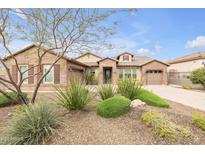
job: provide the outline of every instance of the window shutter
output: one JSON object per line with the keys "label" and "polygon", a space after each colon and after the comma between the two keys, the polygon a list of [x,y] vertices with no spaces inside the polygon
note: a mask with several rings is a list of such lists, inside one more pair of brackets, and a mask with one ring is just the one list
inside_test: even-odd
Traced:
{"label": "window shutter", "polygon": [[60,64],[55,64],[54,67],[54,84],[60,84]]}
{"label": "window shutter", "polygon": [[11,72],[12,76],[12,77],[15,83],[19,82],[18,81],[18,70],[16,65],[12,65],[12,74]]}
{"label": "window shutter", "polygon": [[[29,68],[28,75],[29,76],[30,76],[34,74],[34,69],[33,65],[29,65],[28,70]],[[34,76],[29,78],[28,79],[28,84],[34,84]]]}
{"label": "window shutter", "polygon": [[[40,64],[37,68],[37,72],[38,74],[37,75],[37,80],[38,82],[40,78],[43,74],[43,63],[41,66]],[[38,73],[40,70],[42,71],[39,73]]]}

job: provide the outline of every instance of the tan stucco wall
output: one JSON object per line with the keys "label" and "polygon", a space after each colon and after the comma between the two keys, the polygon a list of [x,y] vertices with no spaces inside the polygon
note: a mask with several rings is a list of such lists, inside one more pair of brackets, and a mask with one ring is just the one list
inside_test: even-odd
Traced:
{"label": "tan stucco wall", "polygon": [[117,72],[116,65],[116,61],[110,60],[111,59],[106,59],[104,60],[99,62],[98,74],[99,84],[103,84],[103,68],[106,67],[112,67],[112,82],[113,84],[117,84]]}
{"label": "tan stucco wall", "polygon": [[122,54],[121,56],[120,54],[119,61],[123,62],[121,61],[123,61],[123,56],[125,55],[129,56],[129,62],[132,61],[132,56],[128,54]]}
{"label": "tan stucco wall", "polygon": [[[17,60],[19,65],[37,65],[38,63],[38,59],[36,47],[32,47],[34,48],[31,48],[26,51],[15,56]],[[61,87],[63,87],[61,88],[67,87],[69,76],[71,76],[71,75],[68,70],[69,67],[72,66],[79,67],[79,66],[72,63],[67,63],[67,60],[63,58],[62,58],[55,64],[60,64],[60,84],[56,84]],[[54,54],[48,53],[43,57],[42,62],[42,64],[49,64],[53,63],[53,60],[57,58],[56,57]],[[22,89],[26,91],[33,91],[34,88],[37,82],[37,76],[35,76],[34,79],[34,84],[23,84]],[[39,90],[47,91],[51,90],[55,90],[54,89],[52,84],[46,84],[42,83],[40,88]],[[12,65],[15,65],[15,63],[13,59],[8,59],[6,62],[10,69],[11,70]],[[37,68],[35,68],[34,71],[35,74],[37,72]]]}
{"label": "tan stucco wall", "polygon": [[147,64],[142,66],[141,71],[141,77],[143,82],[145,82],[146,78],[146,70],[162,70],[163,72],[163,79],[162,83],[165,84],[169,83],[168,82],[167,73],[167,66],[163,64],[156,61],[152,61],[154,62],[151,62]]}
{"label": "tan stucco wall", "polygon": [[170,64],[169,68],[168,66],[168,71],[172,70],[176,70],[178,72],[190,72],[196,69],[203,67],[202,62],[204,62],[205,64],[205,59],[198,59],[200,60],[195,60],[191,61],[183,62],[175,64]]}
{"label": "tan stucco wall", "polygon": [[82,62],[96,62],[102,59],[98,57],[91,54],[87,54],[83,55],[83,56],[76,59],[77,61]]}

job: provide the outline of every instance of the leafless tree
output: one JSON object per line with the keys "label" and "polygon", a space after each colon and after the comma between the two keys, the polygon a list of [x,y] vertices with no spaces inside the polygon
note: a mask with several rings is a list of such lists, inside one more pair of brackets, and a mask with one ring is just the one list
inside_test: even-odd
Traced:
{"label": "leafless tree", "polygon": [[[21,96],[22,92],[21,88],[24,81],[41,73],[42,73],[42,68],[37,72],[24,78],[23,74],[29,71],[30,69],[41,66],[43,57],[50,51],[54,51],[57,52],[56,60],[54,59],[50,67],[46,73],[42,74],[35,87],[31,101],[34,103],[37,95],[38,90],[43,80],[53,67],[65,54],[73,52],[81,53],[81,52],[98,50],[101,48],[106,48],[112,46],[105,41],[109,36],[113,35],[114,29],[117,24],[116,20],[109,24],[105,24],[105,22],[111,15],[120,11],[128,11],[126,10],[115,10],[111,9],[107,10],[91,9],[14,9],[0,9],[0,42],[2,46],[8,54],[15,62],[15,64],[20,75],[18,83],[14,82],[10,71],[3,58],[0,56],[0,61],[5,69],[8,77],[7,79],[0,77],[0,83],[9,90],[17,93],[17,95],[24,104],[28,102]],[[29,68],[25,72],[21,72],[18,65],[19,63],[15,57],[13,53],[9,47],[9,43],[11,43],[13,33],[12,28],[14,28],[16,33],[15,35],[20,39],[29,41],[34,42],[37,46],[38,64]],[[21,16],[21,20],[12,25],[12,21],[15,15]],[[0,89],[0,93],[1,93],[9,97],[6,92]]]}

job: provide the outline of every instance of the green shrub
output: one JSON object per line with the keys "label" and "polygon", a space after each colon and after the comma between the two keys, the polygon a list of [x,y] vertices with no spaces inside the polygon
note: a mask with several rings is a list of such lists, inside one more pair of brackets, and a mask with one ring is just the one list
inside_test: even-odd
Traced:
{"label": "green shrub", "polygon": [[197,69],[193,71],[192,72],[190,77],[190,81],[191,80],[193,84],[201,84],[205,89],[205,68],[200,68],[198,69]]}
{"label": "green shrub", "polygon": [[[7,95],[14,99],[14,100],[10,99],[3,95],[0,95],[0,107],[4,107],[9,106],[17,103],[15,102],[17,101],[18,103],[18,99],[16,93],[12,92],[8,92],[10,93],[7,93]],[[27,98],[27,93],[22,93],[22,95],[26,100]],[[15,99],[16,101],[14,101]]]}
{"label": "green shrub", "polygon": [[57,93],[57,98],[61,105],[70,110],[84,109],[82,108],[84,108],[86,104],[90,102],[92,97],[88,90],[87,91],[86,86],[83,82],[79,81],[73,81],[75,80],[71,81],[69,87],[64,91],[61,89],[56,87]]}
{"label": "green shrub", "polygon": [[122,96],[116,96],[109,98],[101,102],[97,105],[97,114],[103,117],[108,118],[113,117],[117,117],[126,113],[129,111],[131,101],[128,99]]}
{"label": "green shrub", "polygon": [[30,104],[21,106],[13,115],[11,121],[9,122],[8,131],[7,133],[10,140],[6,141],[5,144],[38,144],[45,143],[50,135],[54,133],[56,128],[60,125],[59,117],[52,104],[42,103],[39,103],[35,104]]}
{"label": "green shrub", "polygon": [[169,103],[165,100],[157,95],[144,89],[141,89],[136,98],[139,99],[149,105],[154,106],[163,107],[167,107],[167,108],[169,107]]}
{"label": "green shrub", "polygon": [[115,91],[114,87],[110,84],[106,85],[101,85],[99,88],[99,95],[100,95],[102,100],[104,100],[114,96],[115,95]]}
{"label": "green shrub", "polygon": [[191,89],[192,88],[191,85],[184,84],[183,86],[182,84],[182,88],[185,89]]}
{"label": "green shrub", "polygon": [[191,136],[191,132],[187,129],[177,125],[169,120],[164,114],[154,111],[146,111],[148,112],[144,112],[141,116],[142,121],[149,127],[151,127],[151,129],[154,133],[159,134],[160,137],[169,137],[173,139],[175,139],[180,136],[183,137],[187,137]]}
{"label": "green shrub", "polygon": [[205,115],[203,115],[199,113],[195,113],[193,116],[193,120],[192,123],[196,126],[200,128],[205,131]]}
{"label": "green shrub", "polygon": [[120,82],[119,81],[118,87],[118,91],[121,95],[126,97],[130,99],[130,100],[134,100],[138,94],[142,86],[142,82],[138,81],[139,80],[135,80],[128,78],[125,79]]}

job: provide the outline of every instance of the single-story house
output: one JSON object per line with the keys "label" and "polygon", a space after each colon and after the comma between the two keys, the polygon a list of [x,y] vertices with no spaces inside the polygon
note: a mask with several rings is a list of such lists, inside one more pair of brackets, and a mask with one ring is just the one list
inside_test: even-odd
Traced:
{"label": "single-story house", "polygon": [[[65,56],[58,61],[54,66],[50,72],[44,79],[40,87],[39,91],[49,91],[53,89],[53,85],[56,85],[62,88],[68,87],[70,79],[82,79],[84,72],[88,69],[92,71],[98,79],[98,84],[108,83],[117,84],[119,80],[128,77],[144,81],[145,84],[167,84],[167,68],[168,64],[158,60],[143,56],[134,56],[133,54],[126,52],[120,54],[114,58],[108,57],[104,58],[96,55],[92,53],[86,53],[74,59],[69,57]],[[13,54],[17,60],[21,71],[23,72],[29,68],[38,64],[38,58],[37,45],[33,44]],[[55,51],[50,51],[45,54],[42,60],[42,73],[25,80],[22,86],[22,90],[27,91],[33,91],[37,82],[42,74],[46,72],[55,59],[56,59],[58,55]],[[17,83],[19,82],[19,73],[12,57],[8,56],[4,58],[5,63],[9,66],[13,80]],[[24,77],[39,72],[40,66],[28,70],[30,71],[24,73]],[[4,74],[1,73],[1,77],[8,78],[7,74],[3,70]],[[46,50],[44,47],[42,50]]]}
{"label": "single-story house", "polygon": [[76,58],[75,59],[80,62],[86,64],[91,71],[97,78],[99,82],[99,84],[107,83],[111,82],[112,84],[116,84],[121,80],[124,78],[129,77],[135,79],[141,80],[142,81],[146,84],[167,84],[167,68],[168,64],[161,61],[144,56],[136,56],[128,52],[124,52],[120,54],[113,58],[109,57],[104,58],[89,52],[83,54]]}

